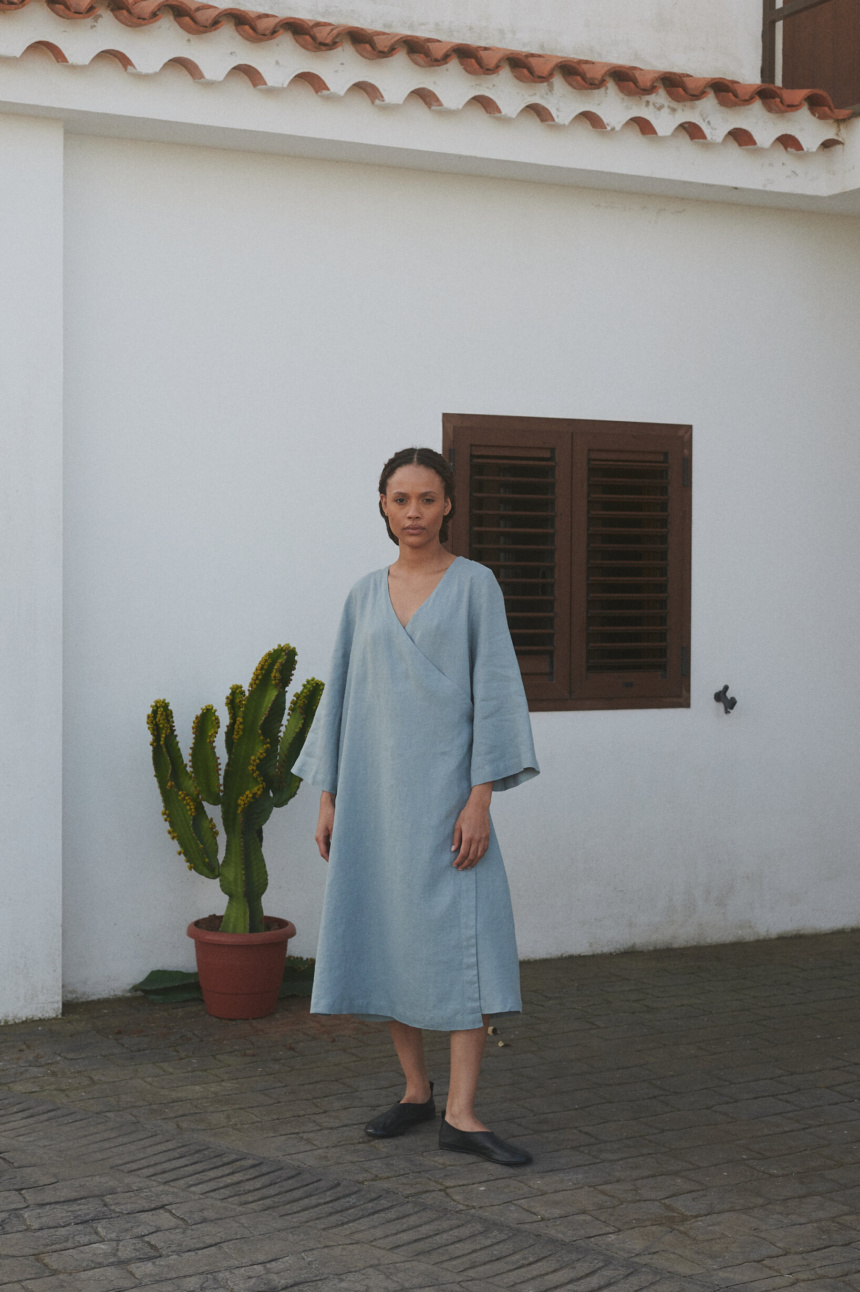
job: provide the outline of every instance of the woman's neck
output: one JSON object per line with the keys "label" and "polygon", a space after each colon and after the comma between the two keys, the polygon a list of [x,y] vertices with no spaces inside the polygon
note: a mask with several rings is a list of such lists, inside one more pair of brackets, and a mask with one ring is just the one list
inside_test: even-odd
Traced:
{"label": "woman's neck", "polygon": [[416,549],[407,548],[400,546],[399,555],[392,568],[396,567],[400,573],[406,574],[425,573],[447,568],[456,558],[444,549],[438,541],[435,545]]}

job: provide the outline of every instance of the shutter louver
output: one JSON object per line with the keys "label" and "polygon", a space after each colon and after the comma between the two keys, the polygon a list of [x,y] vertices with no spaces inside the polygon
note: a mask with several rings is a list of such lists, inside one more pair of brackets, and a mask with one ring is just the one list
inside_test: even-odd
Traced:
{"label": "shutter louver", "polygon": [[669,472],[667,454],[588,451],[586,590],[586,674],[633,672],[668,676],[669,587]]}
{"label": "shutter louver", "polygon": [[472,558],[490,567],[504,592],[509,627],[524,677],[553,681],[555,670],[557,552],[556,548],[557,466],[553,449],[512,450],[491,446],[472,446],[469,479],[470,541],[469,548]]}

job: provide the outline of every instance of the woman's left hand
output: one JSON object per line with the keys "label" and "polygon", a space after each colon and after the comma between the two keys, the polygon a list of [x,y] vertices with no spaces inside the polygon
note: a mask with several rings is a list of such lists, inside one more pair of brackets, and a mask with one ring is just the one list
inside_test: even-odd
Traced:
{"label": "woman's left hand", "polygon": [[469,799],[457,819],[454,830],[451,851],[459,853],[452,865],[457,869],[464,870],[474,867],[486,853],[490,843],[490,828],[489,809],[492,792],[492,783],[473,787]]}

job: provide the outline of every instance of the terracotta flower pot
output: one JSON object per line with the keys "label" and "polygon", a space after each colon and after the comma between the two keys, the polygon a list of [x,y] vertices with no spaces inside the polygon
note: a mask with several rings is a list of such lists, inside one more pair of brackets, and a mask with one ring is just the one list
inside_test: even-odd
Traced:
{"label": "terracotta flower pot", "polygon": [[284,971],[288,941],[297,931],[290,921],[273,917],[264,917],[265,932],[245,934],[220,933],[220,916],[208,916],[190,923],[186,932],[195,942],[198,973],[206,1010],[211,1016],[227,1019],[249,1019],[267,1016],[274,1012]]}

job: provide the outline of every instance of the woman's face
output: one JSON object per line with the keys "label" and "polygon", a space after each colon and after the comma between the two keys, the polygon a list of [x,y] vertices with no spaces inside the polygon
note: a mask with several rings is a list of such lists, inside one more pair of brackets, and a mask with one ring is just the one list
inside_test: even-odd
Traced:
{"label": "woman's face", "polygon": [[417,549],[437,543],[444,516],[450,511],[451,503],[446,497],[442,478],[430,468],[414,464],[400,467],[389,479],[385,494],[381,495],[381,504],[393,533],[400,546]]}

